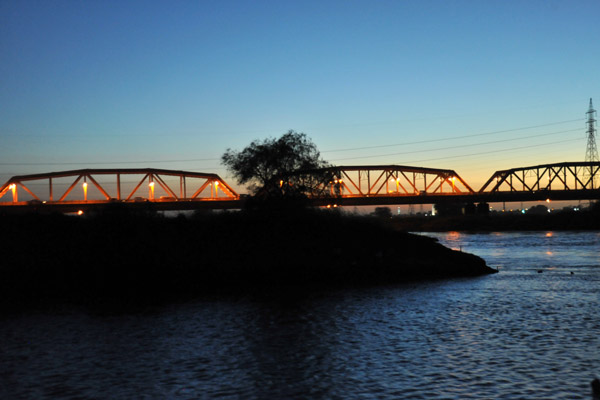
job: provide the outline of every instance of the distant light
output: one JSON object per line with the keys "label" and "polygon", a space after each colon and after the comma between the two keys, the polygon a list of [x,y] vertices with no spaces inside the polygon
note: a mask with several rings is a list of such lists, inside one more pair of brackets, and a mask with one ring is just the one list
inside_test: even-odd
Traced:
{"label": "distant light", "polygon": [[550,203],[550,199],[549,198],[545,200],[547,201],[545,202]]}
{"label": "distant light", "polygon": [[521,214],[525,214],[526,212],[526,210],[524,209],[520,211],[523,213]]}
{"label": "distant light", "polygon": [[76,213],[79,215],[83,215],[84,212],[81,210],[80,210]]}

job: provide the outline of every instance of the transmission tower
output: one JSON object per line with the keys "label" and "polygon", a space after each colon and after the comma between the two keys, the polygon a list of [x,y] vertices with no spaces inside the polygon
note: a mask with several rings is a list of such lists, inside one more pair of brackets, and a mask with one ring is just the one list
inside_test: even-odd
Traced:
{"label": "transmission tower", "polygon": [[586,162],[600,161],[599,158],[595,140],[596,130],[596,120],[595,118],[596,114],[596,110],[593,109],[592,100],[590,97],[589,109],[586,114],[587,116],[587,132],[588,138],[585,159]]}
{"label": "transmission tower", "polygon": [[[596,110],[593,109],[592,100],[590,97],[589,109],[586,114],[587,116],[587,133],[588,137],[585,160],[587,162],[596,162],[600,161],[599,158],[595,140],[596,130]],[[592,189],[598,187],[598,181],[599,179],[598,174],[594,174],[594,167],[590,166],[589,169],[585,169],[584,176],[589,177]],[[590,204],[591,207],[591,201]]]}

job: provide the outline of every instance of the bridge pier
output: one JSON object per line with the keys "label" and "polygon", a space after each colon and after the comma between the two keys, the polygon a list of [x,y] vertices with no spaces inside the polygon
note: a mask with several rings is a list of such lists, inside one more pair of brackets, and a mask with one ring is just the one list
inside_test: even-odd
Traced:
{"label": "bridge pier", "polygon": [[476,209],[477,214],[484,215],[485,215],[489,214],[490,210],[490,207],[488,203],[484,202],[481,202],[477,204],[477,211]]}
{"label": "bridge pier", "polygon": [[475,203],[466,203],[464,209],[464,215],[472,215],[476,214],[477,210]]}

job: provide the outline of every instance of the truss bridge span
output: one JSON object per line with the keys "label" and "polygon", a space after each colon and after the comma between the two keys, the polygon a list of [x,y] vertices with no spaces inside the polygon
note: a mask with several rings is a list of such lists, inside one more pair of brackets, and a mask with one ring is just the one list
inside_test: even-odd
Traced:
{"label": "truss bridge span", "polygon": [[322,205],[335,200],[337,205],[379,205],[410,204],[465,203],[518,202],[548,200],[593,200],[600,199],[600,162],[564,162],[496,171],[479,190],[475,191],[453,170],[400,166],[395,165],[379,166],[353,166],[331,167],[336,179],[331,183],[330,198],[317,200]]}
{"label": "truss bridge span", "polygon": [[239,195],[227,183],[216,174],[148,168],[138,169],[85,169],[17,176],[13,177],[0,187],[0,200],[8,194],[13,200],[0,202],[0,206],[21,209],[37,209],[54,210],[62,212],[75,212],[98,208],[110,203],[121,203],[140,207],[151,203],[157,205],[157,209],[228,208],[230,204],[238,207]]}
{"label": "truss bridge span", "polygon": [[[336,166],[327,169],[332,179],[321,192],[320,196],[311,197],[312,203],[317,206],[362,206],[412,204],[519,202],[547,200],[600,200],[600,162],[565,162],[496,171],[477,192],[454,170],[395,165]],[[233,188],[216,174],[148,168],[135,169],[85,169],[28,175],[14,176],[0,187],[0,210],[54,210],[62,212],[84,211],[102,207],[109,203],[122,203],[134,207],[151,206],[158,210],[231,209],[243,208],[244,199]]]}

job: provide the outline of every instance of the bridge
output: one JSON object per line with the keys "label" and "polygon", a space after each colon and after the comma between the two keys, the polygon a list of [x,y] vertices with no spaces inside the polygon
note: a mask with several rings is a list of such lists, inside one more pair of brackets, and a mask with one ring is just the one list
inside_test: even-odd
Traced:
{"label": "bridge", "polygon": [[[600,199],[600,162],[565,162],[496,171],[478,191],[474,190],[453,170],[399,166],[394,165],[382,166],[355,166],[337,167],[331,168],[343,188],[336,204],[344,206],[459,203],[521,202],[547,200],[593,200]],[[314,199],[319,205],[324,204],[332,199]]]}
{"label": "bridge", "polygon": [[[453,170],[393,165],[336,166],[327,169],[333,179],[325,189],[328,195],[312,198],[313,204],[317,206],[337,205],[346,206],[463,203],[517,202],[547,200],[600,200],[600,162],[565,162],[496,171],[477,192]],[[0,187],[0,213],[14,211],[34,211],[83,212],[103,207],[112,203],[126,204],[131,207],[152,207],[159,210],[228,209],[240,209],[246,200],[216,174],[148,168],[136,169],[85,169],[18,176],[13,177]]]}
{"label": "bridge", "polygon": [[[180,210],[200,208],[239,208],[240,197],[229,185],[216,174],[148,168],[142,169],[85,169],[18,176],[13,177],[0,187],[0,200],[8,193],[12,193],[12,201],[5,201],[0,203],[0,211],[42,210],[64,212],[83,212],[116,203],[126,204],[132,207],[147,207],[150,203],[160,210]],[[26,201],[19,194],[19,189],[26,195]]]}

